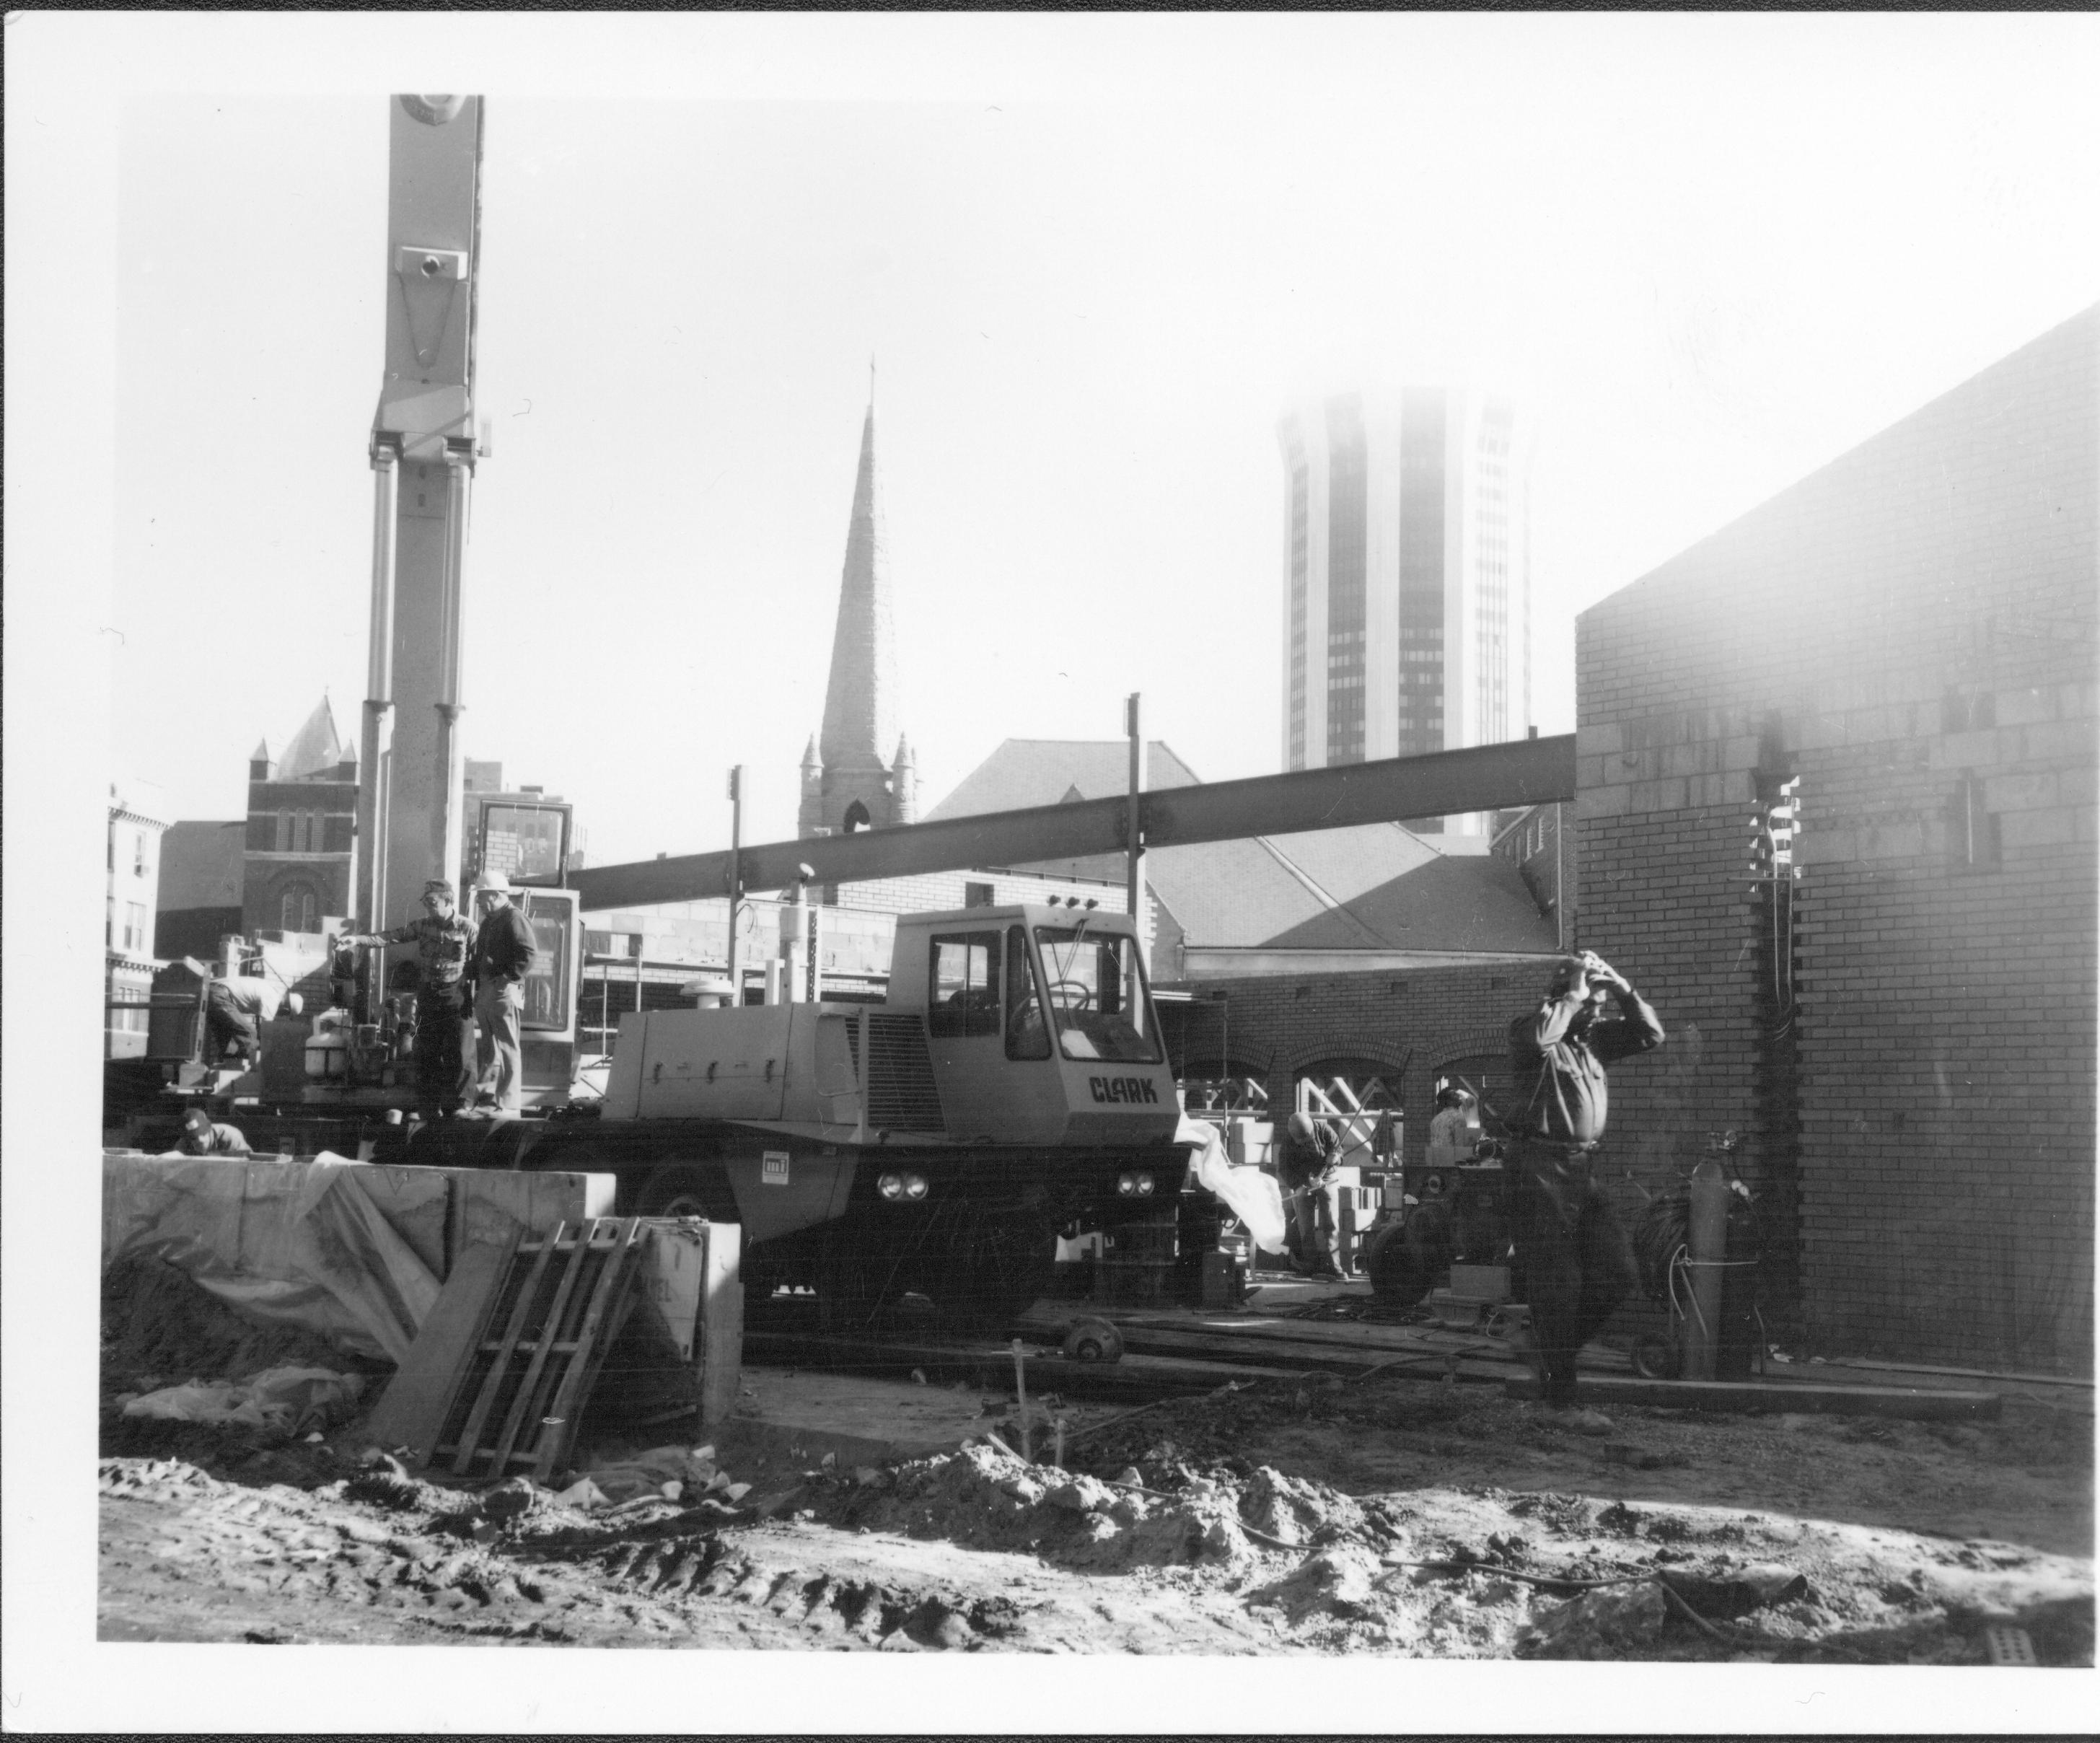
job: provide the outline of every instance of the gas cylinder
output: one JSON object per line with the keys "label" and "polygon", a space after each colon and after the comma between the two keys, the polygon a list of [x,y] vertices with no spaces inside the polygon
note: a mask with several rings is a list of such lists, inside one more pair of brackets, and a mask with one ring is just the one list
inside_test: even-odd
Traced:
{"label": "gas cylinder", "polygon": [[1722,1308],[1723,1268],[1727,1255],[1727,1227],[1732,1194],[1719,1163],[1710,1158],[1696,1165],[1690,1180],[1687,1260],[1694,1309],[1684,1326],[1684,1378],[1694,1380],[1714,1379]]}

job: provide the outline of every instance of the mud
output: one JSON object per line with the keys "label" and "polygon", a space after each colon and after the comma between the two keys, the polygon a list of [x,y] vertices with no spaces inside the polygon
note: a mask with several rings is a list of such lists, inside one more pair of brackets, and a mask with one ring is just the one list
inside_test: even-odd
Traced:
{"label": "mud", "polygon": [[[121,1419],[115,1401],[150,1361],[172,1378],[217,1377],[177,1355],[200,1348],[257,1366],[295,1353],[202,1322],[205,1343],[181,1346],[117,1313],[105,1346],[99,1635],[105,1639],[803,1648],[843,1652],[1266,1654],[1971,1665],[1988,1662],[1989,1629],[2020,1628],[2042,1666],[2093,1662],[2090,1414],[2015,1397],[2001,1422],[1953,1426],[1824,1416],[1750,1419],[1629,1408],[1602,1440],[1566,1435],[1494,1390],[1405,1378],[1274,1383],[1132,1412],[1072,1438],[1063,1468],[1027,1462],[982,1435],[956,1450],[883,1463],[768,1469],[736,1505],[693,1489],[586,1511],[521,1480],[473,1485],[412,1473],[360,1445],[354,1419],[311,1440]],[[130,1285],[161,1311],[203,1313],[150,1273]]]}

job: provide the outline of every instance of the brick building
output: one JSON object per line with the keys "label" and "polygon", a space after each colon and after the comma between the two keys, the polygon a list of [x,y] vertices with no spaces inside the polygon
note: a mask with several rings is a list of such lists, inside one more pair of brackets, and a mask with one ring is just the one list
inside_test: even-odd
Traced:
{"label": "brick building", "polygon": [[1732,1159],[1762,1197],[1798,1335],[1812,1346],[2016,1370],[2088,1372],[2092,1360],[2095,1057],[2096,479],[2100,479],[2099,308],[2053,330],[1582,615],[1577,629],[1580,942],[1617,962],[1655,1001],[1671,1035],[1665,1052],[1613,1074],[1614,1165],[1641,1174],[1684,1170],[1725,1131],[1740,1134]]}
{"label": "brick building", "polygon": [[342,746],[325,696],[278,757],[273,757],[267,740],[258,744],[250,761],[246,834],[243,857],[240,930],[251,937],[264,930],[317,933],[324,918],[351,912],[358,771],[355,752]]}

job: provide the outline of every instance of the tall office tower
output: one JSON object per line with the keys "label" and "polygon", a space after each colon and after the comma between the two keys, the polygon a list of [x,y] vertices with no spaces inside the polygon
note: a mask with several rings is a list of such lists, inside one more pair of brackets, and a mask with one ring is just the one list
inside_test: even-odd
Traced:
{"label": "tall office tower", "polygon": [[1296,770],[1495,742],[1522,736],[1529,723],[1530,668],[1527,433],[1508,399],[1466,389],[1409,387],[1394,394],[1349,393],[1290,410],[1278,424],[1286,480],[1283,759]]}

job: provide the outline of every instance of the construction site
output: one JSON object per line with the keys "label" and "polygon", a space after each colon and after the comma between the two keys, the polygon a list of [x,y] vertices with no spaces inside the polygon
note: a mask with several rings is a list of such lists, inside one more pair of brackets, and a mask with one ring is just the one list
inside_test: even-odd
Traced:
{"label": "construction site", "polygon": [[[707,854],[579,867],[567,801],[470,781],[460,739],[470,503],[490,456],[476,385],[485,107],[476,96],[390,98],[385,357],[369,443],[373,515],[368,679],[356,740],[302,762],[258,751],[251,817],[301,799],[308,762],[338,786],[347,899],[275,927],[236,924],[117,986],[103,1119],[96,1638],[101,1641],[1537,1661],[2055,1670],[2093,1664],[2093,1322],[2100,310],[2089,309],[1595,606],[1577,619],[1577,730],[1201,783],[1146,736],[1140,695],[1089,774],[1022,750],[923,815],[896,735],[836,654],[796,835]],[[1596,1189],[1616,1207],[1639,1277],[1559,1361],[1524,1171],[1547,1134],[1512,1022],[1590,996],[1660,1033],[1615,1061]],[[871,404],[839,606],[838,649],[870,643],[877,609]],[[1236,933],[1220,916],[1267,876],[1307,908]],[[457,1095],[476,1021],[498,1038],[497,1090]],[[1480,853],[1403,823],[1493,819]]]}

